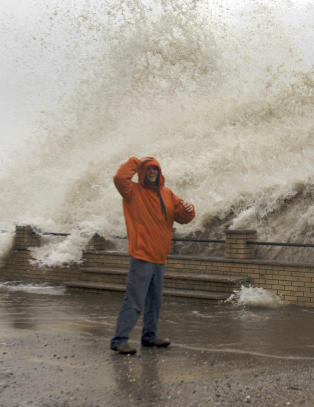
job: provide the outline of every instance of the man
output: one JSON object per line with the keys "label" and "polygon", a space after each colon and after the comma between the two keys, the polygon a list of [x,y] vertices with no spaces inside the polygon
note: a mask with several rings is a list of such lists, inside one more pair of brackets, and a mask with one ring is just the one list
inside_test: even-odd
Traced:
{"label": "man", "polygon": [[[131,256],[127,281],[126,294],[117,321],[115,336],[111,339],[111,349],[124,354],[135,354],[137,350],[130,347],[128,343],[129,334],[136,323],[144,306],[143,330],[141,342],[143,346],[149,346],[166,347],[170,345],[170,340],[157,337],[157,326],[162,300],[162,285],[165,268],[166,259],[170,250],[173,231],[172,227],[174,221],[181,223],[188,223],[194,218],[195,214],[194,206],[178,198],[171,190],[164,186],[164,178],[159,163],[152,157],[146,157],[142,159],[132,157],[121,166],[114,178],[114,183],[123,198],[123,208],[127,229],[129,244],[128,252]],[[131,181],[136,172],[138,176],[138,183]]]}

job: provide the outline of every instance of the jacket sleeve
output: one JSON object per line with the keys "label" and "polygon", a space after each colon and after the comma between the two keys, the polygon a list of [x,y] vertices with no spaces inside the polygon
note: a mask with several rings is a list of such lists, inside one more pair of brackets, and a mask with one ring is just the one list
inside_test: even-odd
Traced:
{"label": "jacket sleeve", "polygon": [[195,216],[195,208],[193,204],[193,211],[191,212],[186,212],[182,204],[183,200],[174,194],[173,195],[175,202],[175,210],[174,221],[175,221],[181,224],[185,224],[190,222]]}
{"label": "jacket sleeve", "polygon": [[131,179],[137,173],[141,163],[139,159],[135,157],[131,157],[127,162],[121,165],[113,179],[115,185],[119,192],[125,200],[130,200],[132,195],[134,184]]}

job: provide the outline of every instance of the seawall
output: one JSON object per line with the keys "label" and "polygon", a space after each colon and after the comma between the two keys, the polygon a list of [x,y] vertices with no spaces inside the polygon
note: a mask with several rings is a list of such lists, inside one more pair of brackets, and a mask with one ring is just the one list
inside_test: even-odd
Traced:
{"label": "seawall", "polygon": [[[173,273],[172,284],[181,288],[191,289],[191,279],[187,278],[193,273],[193,289],[200,289],[204,286],[203,279],[212,276],[228,277],[233,276],[244,280],[249,279],[254,286],[266,289],[280,296],[285,304],[314,307],[314,264],[305,263],[301,264],[288,263],[255,258],[255,246],[246,241],[256,241],[256,231],[239,231],[226,231],[225,252],[223,257],[201,257],[174,255],[169,256],[167,266],[168,273]],[[57,284],[64,284],[69,281],[86,281],[86,268],[101,267],[107,268],[111,267],[113,271],[111,279],[114,283],[121,271],[114,273],[116,269],[127,269],[128,255],[124,253],[119,253],[106,250],[106,243],[96,235],[90,242],[84,253],[82,264],[74,264],[67,267],[41,267],[32,263],[31,248],[41,245],[41,238],[28,226],[17,226],[14,243],[11,251],[5,260],[0,272],[0,280],[13,281],[20,280],[41,283],[45,282]],[[90,282],[91,273],[88,276]]]}

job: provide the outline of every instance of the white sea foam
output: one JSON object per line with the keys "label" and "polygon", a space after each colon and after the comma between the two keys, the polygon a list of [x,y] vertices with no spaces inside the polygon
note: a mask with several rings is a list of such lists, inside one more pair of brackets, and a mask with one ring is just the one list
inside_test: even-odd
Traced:
{"label": "white sea foam", "polygon": [[[51,265],[80,260],[82,248],[95,232],[107,237],[126,234],[121,205],[121,198],[113,186],[112,177],[120,164],[131,156],[155,155],[162,165],[168,186],[184,199],[196,203],[197,218],[188,225],[177,227],[177,232],[186,234],[198,231],[205,236],[221,237],[225,228],[256,228],[261,240],[310,242],[314,240],[313,184],[314,118],[313,70],[314,58],[312,22],[314,13],[313,2],[281,1],[205,2],[177,0],[103,2],[92,0],[69,9],[60,0],[53,0],[26,17],[38,19],[31,29],[23,27],[23,37],[13,23],[6,32],[5,51],[9,62],[16,52],[20,57],[12,66],[25,76],[24,101],[38,116],[29,115],[33,135],[13,156],[2,163],[0,204],[1,208],[0,221],[10,230],[15,223],[31,224],[41,231],[71,232],[72,236],[62,241],[47,240],[47,245],[32,252],[39,264]],[[304,260],[304,252],[290,249],[290,258]],[[16,34],[26,44],[22,51],[14,47]]]}
{"label": "white sea foam", "polygon": [[32,257],[36,260],[31,260],[32,264],[51,266],[55,266],[68,265],[73,262],[81,263],[83,250],[86,246],[90,239],[94,235],[93,225],[89,225],[89,223],[82,222],[79,226],[72,230],[70,234],[66,237],[52,236],[42,236],[41,238],[42,246],[31,248]]}
{"label": "white sea foam", "polygon": [[202,318],[213,318],[216,316],[204,314],[199,312],[200,311],[195,310],[191,312],[193,313],[192,314],[197,317]]}
{"label": "white sea foam", "polygon": [[11,282],[0,282],[0,289],[4,289],[10,291],[21,291],[34,294],[55,295],[63,295],[65,292],[65,287],[61,286],[50,286],[47,284],[40,284],[26,283],[17,281],[13,281]]}
{"label": "white sea foam", "polygon": [[282,301],[280,297],[270,291],[260,287],[256,287],[250,286],[249,287],[241,286],[240,290],[235,290],[234,292],[225,302],[231,303],[236,305],[245,306],[263,307],[276,308],[282,305]]}

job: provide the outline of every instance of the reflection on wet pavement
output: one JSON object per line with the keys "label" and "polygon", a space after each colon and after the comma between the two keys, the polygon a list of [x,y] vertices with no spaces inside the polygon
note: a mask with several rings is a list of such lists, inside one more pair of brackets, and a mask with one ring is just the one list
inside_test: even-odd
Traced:
{"label": "reflection on wet pavement", "polygon": [[135,328],[130,341],[138,350],[136,357],[124,357],[109,350],[109,342],[114,330],[116,318],[121,304],[121,295],[102,292],[91,292],[50,287],[17,287],[13,288],[1,285],[0,290],[0,351],[2,355],[1,365],[3,374],[0,378],[0,394],[4,399],[0,406],[6,407],[27,405],[38,406],[70,406],[81,407],[138,405],[158,407],[184,405],[206,406],[211,405],[241,405],[250,401],[257,406],[282,405],[292,400],[305,406],[313,406],[313,388],[312,371],[314,364],[314,309],[293,307],[263,308],[245,308],[229,304],[213,305],[194,303],[182,303],[171,300],[164,303],[159,326],[160,336],[167,335],[173,340],[170,349],[148,349],[140,347],[141,321]]}
{"label": "reflection on wet pavement", "polygon": [[[164,304],[160,321],[160,330],[171,336],[174,346],[207,350],[211,352],[244,353],[257,353],[277,357],[314,357],[313,351],[314,345],[314,309],[299,308],[290,306],[274,308],[247,308],[231,305],[209,305],[193,303],[182,303],[168,300]],[[113,333],[116,316],[121,302],[121,296],[116,294],[91,292],[80,290],[68,290],[42,286],[42,290],[32,291],[31,287],[12,290],[2,286],[0,290],[1,295],[0,304],[0,325],[2,329],[9,326],[19,329],[52,329],[55,324],[62,325],[63,329],[72,330],[82,333],[109,339]],[[140,321],[132,334],[134,344],[139,339]]]}

